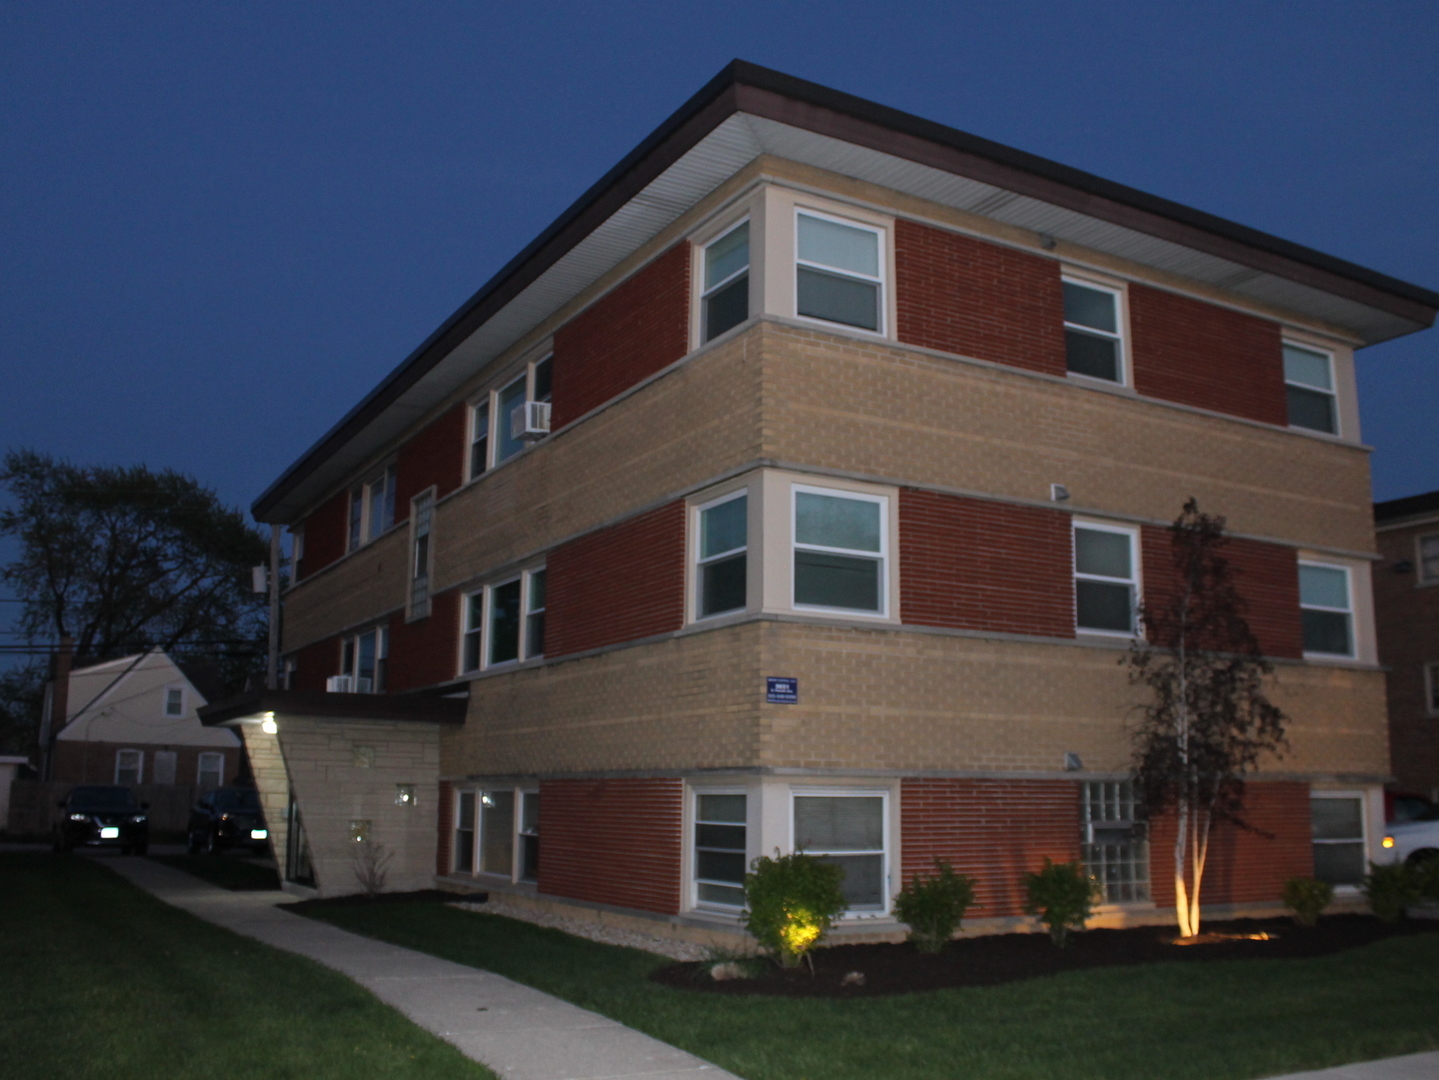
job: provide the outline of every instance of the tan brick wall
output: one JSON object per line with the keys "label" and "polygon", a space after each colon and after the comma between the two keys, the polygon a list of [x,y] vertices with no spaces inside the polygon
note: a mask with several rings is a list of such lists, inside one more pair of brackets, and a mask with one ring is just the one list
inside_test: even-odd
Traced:
{"label": "tan brick wall", "polygon": [[283,629],[283,651],[289,652],[401,606],[405,602],[408,528],[397,528],[351,556],[286,593]]}

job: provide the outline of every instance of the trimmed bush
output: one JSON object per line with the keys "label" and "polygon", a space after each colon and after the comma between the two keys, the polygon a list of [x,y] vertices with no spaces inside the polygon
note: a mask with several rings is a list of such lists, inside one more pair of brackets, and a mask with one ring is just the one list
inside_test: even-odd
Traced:
{"label": "trimmed bush", "polygon": [[1295,921],[1301,926],[1312,927],[1316,925],[1320,915],[1333,899],[1334,893],[1332,885],[1309,877],[1293,877],[1286,880],[1283,887],[1283,902],[1294,914]]}
{"label": "trimmed bush", "polygon": [[1382,920],[1389,922],[1397,922],[1404,916],[1406,908],[1418,903],[1422,898],[1421,883],[1415,869],[1407,864],[1399,863],[1382,866],[1371,862],[1370,872],[1363,880],[1363,890],[1369,901],[1373,913]]}
{"label": "trimmed bush", "polygon": [[1432,901],[1439,901],[1439,856],[1420,857],[1410,863],[1413,871],[1418,888],[1422,897]]}
{"label": "trimmed bush", "polygon": [[1055,863],[1046,856],[1043,870],[1024,874],[1027,901],[1024,910],[1029,914],[1038,916],[1048,928],[1052,940],[1059,947],[1067,946],[1069,930],[1074,929],[1082,930],[1099,895],[1099,884],[1086,874],[1081,862]]}
{"label": "trimmed bush", "polygon": [[968,876],[956,874],[950,864],[936,857],[934,874],[928,877],[916,875],[896,897],[894,910],[897,918],[909,927],[909,939],[921,952],[939,953],[960,926],[965,913],[974,903],[974,880]]}
{"label": "trimmed bush", "polygon": [[841,886],[845,874],[841,867],[800,852],[782,856],[777,853],[775,859],[763,856],[755,860],[745,878],[746,911],[742,917],[751,934],[787,968],[796,967],[808,951],[817,946],[836,918],[847,906]]}

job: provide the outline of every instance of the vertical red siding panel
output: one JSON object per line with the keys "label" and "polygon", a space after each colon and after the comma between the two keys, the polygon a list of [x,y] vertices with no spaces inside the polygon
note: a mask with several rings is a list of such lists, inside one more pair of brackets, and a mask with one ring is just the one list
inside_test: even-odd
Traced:
{"label": "vertical red siding panel", "polygon": [[687,354],[689,346],[689,308],[690,244],[682,242],[669,249],[554,333],[552,427],[559,428]]}
{"label": "vertical red siding panel", "polygon": [[1140,394],[1274,424],[1287,425],[1287,403],[1284,383],[1281,334],[1278,323],[1133,283],[1128,290],[1135,388]]}
{"label": "vertical red siding panel", "polygon": [[678,779],[551,780],[540,782],[540,832],[542,844],[538,886],[539,893],[670,914],[680,909],[683,783]]}
{"label": "vertical red siding panel", "polygon": [[574,540],[553,551],[547,559],[547,598],[546,653],[551,657],[679,629],[684,617],[684,550],[685,509],[682,501],[676,501],[621,523]]}
{"label": "vertical red siding panel", "polygon": [[1058,263],[995,244],[899,219],[895,225],[896,300],[899,338],[902,342],[1062,376],[1066,369],[1061,281]]}
{"label": "vertical red siding panel", "polygon": [[398,692],[441,683],[454,678],[457,674],[460,627],[460,593],[455,589],[432,596],[430,616],[411,622],[406,622],[404,611],[393,613],[389,623],[390,642],[387,681],[389,692]]}
{"label": "vertical red siding panel", "polygon": [[437,487],[436,497],[442,497],[462,484],[466,448],[464,443],[467,422],[464,404],[456,404],[424,428],[399,449],[396,462],[396,495],[395,516],[396,522],[408,519],[411,498],[432,485]]}
{"label": "vertical red siding panel", "polygon": [[340,559],[345,554],[348,500],[348,491],[341,491],[320,506],[303,522],[304,540],[299,569],[299,580],[312,575]]}
{"label": "vertical red siding panel", "polygon": [[1070,518],[1059,511],[1010,505],[901,488],[899,502],[901,616],[906,623],[956,628],[1070,637],[1074,636]]}

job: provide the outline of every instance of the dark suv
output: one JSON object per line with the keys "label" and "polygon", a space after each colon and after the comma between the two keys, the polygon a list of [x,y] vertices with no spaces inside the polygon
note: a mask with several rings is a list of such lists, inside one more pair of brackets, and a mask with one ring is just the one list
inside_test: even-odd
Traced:
{"label": "dark suv", "polygon": [[122,786],[80,785],[71,789],[64,800],[59,803],[61,814],[55,827],[53,844],[56,851],[69,851],[77,847],[96,846],[118,847],[124,854],[146,854],[149,838],[148,803],[138,803],[131,789]]}
{"label": "dark suv", "polygon": [[222,787],[207,793],[191,809],[188,830],[188,846],[191,853],[203,851],[218,853],[229,847],[246,847],[258,853],[268,853],[268,833],[257,791],[253,788],[235,787]]}

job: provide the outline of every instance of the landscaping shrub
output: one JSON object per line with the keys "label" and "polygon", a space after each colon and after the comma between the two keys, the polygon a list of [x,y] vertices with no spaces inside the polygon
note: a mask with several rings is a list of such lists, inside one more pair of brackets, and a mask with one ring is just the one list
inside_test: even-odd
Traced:
{"label": "landscaping shrub", "polygon": [[1295,921],[1301,926],[1312,927],[1316,925],[1320,915],[1333,899],[1334,893],[1332,885],[1309,877],[1293,877],[1286,880],[1283,887],[1283,903],[1294,912]]}
{"label": "landscaping shrub", "polygon": [[1098,884],[1086,874],[1080,862],[1054,863],[1047,856],[1043,870],[1024,874],[1027,901],[1024,910],[1029,914],[1038,916],[1047,927],[1054,943],[1061,948],[1067,944],[1069,929],[1083,929],[1099,893]]}
{"label": "landscaping shrub", "polygon": [[1439,857],[1431,856],[1426,858],[1422,858],[1412,864],[1412,868],[1420,894],[1425,899],[1433,901],[1439,901]]}
{"label": "landscaping shrub", "polygon": [[777,853],[775,858],[759,857],[745,877],[746,910],[742,918],[751,934],[778,959],[783,967],[796,967],[807,952],[818,944],[835,919],[847,906],[841,887],[844,872],[841,867],[800,852],[782,856]]}
{"label": "landscaping shrub", "polygon": [[916,875],[896,897],[895,916],[910,928],[909,939],[921,952],[939,953],[960,926],[965,913],[974,903],[974,879],[957,873],[947,862],[935,857],[935,873],[928,877]]}
{"label": "landscaping shrub", "polygon": [[1406,908],[1422,900],[1420,876],[1412,866],[1402,863],[1383,866],[1370,863],[1370,873],[1363,879],[1363,888],[1374,914],[1384,921],[1394,922],[1402,918]]}

